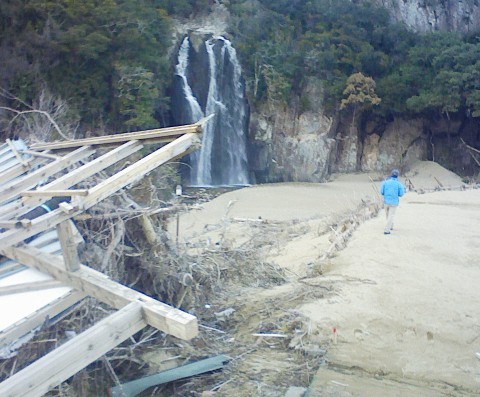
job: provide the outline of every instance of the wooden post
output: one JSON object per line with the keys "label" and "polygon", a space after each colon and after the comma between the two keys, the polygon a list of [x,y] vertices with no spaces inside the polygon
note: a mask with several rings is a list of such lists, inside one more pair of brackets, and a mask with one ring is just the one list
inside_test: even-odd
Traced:
{"label": "wooden post", "polygon": [[70,220],[68,220],[58,224],[57,227],[58,236],[62,249],[63,256],[65,264],[66,270],[70,272],[74,272],[80,269],[80,261],[78,255],[77,246],[72,228],[73,226]]}

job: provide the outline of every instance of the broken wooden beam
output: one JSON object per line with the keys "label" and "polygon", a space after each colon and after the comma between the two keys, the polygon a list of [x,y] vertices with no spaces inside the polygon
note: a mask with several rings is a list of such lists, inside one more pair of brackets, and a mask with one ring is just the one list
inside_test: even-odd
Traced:
{"label": "broken wooden beam", "polygon": [[[89,177],[102,171],[114,164],[126,158],[132,154],[142,149],[143,145],[137,141],[130,141],[89,162],[53,181],[43,186],[37,188],[36,191],[67,189],[81,182]],[[48,199],[48,197],[40,197],[29,197],[4,205],[0,214],[0,219],[7,217],[17,217],[26,213],[35,207],[44,204]]]}
{"label": "broken wooden beam", "polygon": [[18,221],[4,221],[0,220],[0,228],[7,229],[12,229],[18,227]]}
{"label": "broken wooden beam", "polygon": [[22,192],[35,186],[43,180],[75,163],[92,155],[95,151],[87,147],[82,147],[36,170],[17,179],[11,181],[5,185],[0,186],[0,202],[4,202],[12,199],[18,196]]}
{"label": "broken wooden beam", "polygon": [[60,287],[66,287],[57,280],[46,280],[44,281],[37,281],[19,284],[10,285],[6,286],[0,286],[0,296],[10,295],[15,294],[34,291],[39,291],[39,290],[55,288]]}
{"label": "broken wooden beam", "polygon": [[131,165],[122,170],[111,177],[101,182],[96,186],[89,190],[89,194],[82,202],[84,208],[89,208],[124,187],[135,183],[142,179],[148,173],[159,166],[175,158],[175,157],[184,155],[189,148],[199,141],[198,135],[189,133],[184,135],[172,142],[155,151]]}
{"label": "broken wooden beam", "polygon": [[0,190],[2,189],[2,185],[4,185],[16,178],[24,174],[29,170],[35,167],[39,166],[43,166],[47,161],[47,159],[41,158],[30,158],[26,160],[28,164],[26,165],[18,163],[12,166],[2,170],[0,170],[0,182],[1,180]]}
{"label": "broken wooden beam", "polygon": [[23,158],[17,150],[15,146],[10,139],[9,140],[7,137],[6,142],[9,146],[11,151],[12,151],[19,162],[20,163],[25,166],[29,165],[28,164],[27,161]]}
{"label": "broken wooden beam", "polygon": [[21,150],[20,153],[22,154],[26,154],[31,156],[44,158],[53,160],[57,160],[59,157],[58,155],[54,155],[47,152],[49,151],[38,152],[38,151],[31,150],[25,149],[27,150]]}
{"label": "broken wooden beam", "polygon": [[82,333],[12,376],[0,384],[0,395],[4,397],[40,397],[91,363],[146,326],[145,322],[142,316],[142,305],[137,302],[131,302],[126,306],[96,324]]}
{"label": "broken wooden beam", "polygon": [[0,234],[0,251],[4,248],[18,243],[28,238],[53,227],[63,221],[81,213],[123,188],[139,181],[143,176],[159,166],[178,156],[183,154],[199,141],[198,134],[186,134],[181,137],[157,150],[107,179],[103,181],[93,188],[89,189],[89,194],[82,200],[77,200],[78,206],[73,207],[71,211],[65,212],[60,208],[32,220],[30,226],[26,229],[18,230],[14,228]]}
{"label": "broken wooden beam", "polygon": [[71,196],[88,196],[88,189],[68,189],[66,190],[37,190],[27,191],[21,192],[21,196],[29,197],[40,196],[49,197],[47,198],[62,196],[70,197]]}
{"label": "broken wooden beam", "polygon": [[198,333],[198,329],[196,317],[158,301],[146,295],[131,289],[112,280],[102,273],[84,265],[80,265],[79,271],[71,272],[66,270],[63,258],[49,254],[32,247],[24,246],[20,247],[10,247],[0,250],[1,254],[21,263],[45,273],[49,274],[56,279],[115,308],[121,308],[129,303],[138,301],[142,304],[144,319],[150,325],[166,333],[182,339],[193,339]]}
{"label": "broken wooden beam", "polygon": [[35,144],[31,146],[31,149],[38,150],[54,150],[85,146],[108,145],[122,143],[133,140],[151,140],[153,139],[158,142],[159,140],[172,141],[180,136],[184,134],[201,132],[201,126],[194,124],[188,125],[142,131],[89,138],[80,139],[68,141],[60,141],[48,143]]}

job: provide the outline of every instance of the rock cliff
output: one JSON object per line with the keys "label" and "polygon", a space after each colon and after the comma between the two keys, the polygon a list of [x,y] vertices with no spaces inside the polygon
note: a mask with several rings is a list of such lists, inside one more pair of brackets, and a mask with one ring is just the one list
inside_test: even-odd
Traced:
{"label": "rock cliff", "polygon": [[476,0],[373,0],[374,3],[384,6],[390,13],[392,19],[398,22],[402,22],[412,29],[418,32],[449,31],[455,31],[463,33],[474,32],[480,31],[480,1]]}

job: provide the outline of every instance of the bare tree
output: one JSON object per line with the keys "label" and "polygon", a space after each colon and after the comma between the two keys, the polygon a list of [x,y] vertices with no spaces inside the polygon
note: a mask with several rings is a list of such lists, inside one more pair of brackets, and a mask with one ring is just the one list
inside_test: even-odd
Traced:
{"label": "bare tree", "polygon": [[0,89],[0,96],[4,98],[5,102],[11,103],[11,106],[0,106],[0,122],[2,124],[6,134],[11,135],[20,136],[31,141],[48,141],[56,139],[60,137],[67,140],[74,138],[78,125],[78,120],[72,116],[66,100],[53,96],[47,89],[42,90],[32,105],[28,104],[4,89]]}

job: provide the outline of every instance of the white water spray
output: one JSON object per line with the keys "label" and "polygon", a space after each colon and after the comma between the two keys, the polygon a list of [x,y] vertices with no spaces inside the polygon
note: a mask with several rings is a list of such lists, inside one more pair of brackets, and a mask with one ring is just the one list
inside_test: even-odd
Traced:
{"label": "white water spray", "polygon": [[215,117],[208,122],[203,133],[201,149],[191,154],[191,184],[199,186],[224,185],[248,185],[246,143],[247,116],[247,106],[242,81],[241,68],[234,49],[229,41],[222,37],[214,37],[206,41],[205,46],[207,52],[209,68],[208,73],[208,92],[204,111],[201,107],[187,78],[189,63],[188,57],[190,44],[188,37],[183,41],[179,51],[176,74],[181,77],[183,84],[183,93],[188,109],[184,109],[184,123],[193,123],[206,115],[215,114]]}

